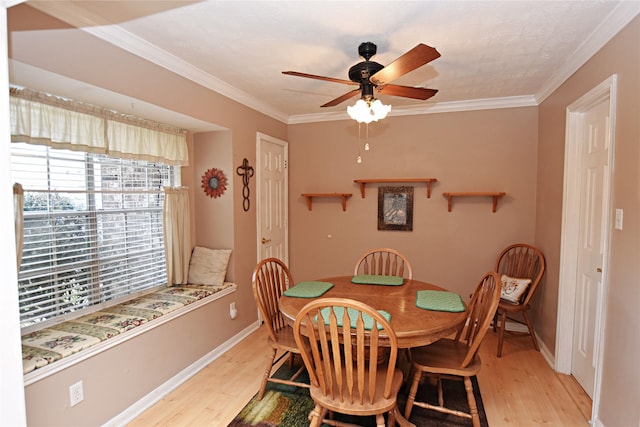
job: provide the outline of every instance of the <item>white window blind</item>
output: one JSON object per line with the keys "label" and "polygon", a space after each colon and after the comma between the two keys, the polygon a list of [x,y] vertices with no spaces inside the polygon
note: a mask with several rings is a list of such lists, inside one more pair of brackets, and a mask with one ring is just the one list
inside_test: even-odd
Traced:
{"label": "white window blind", "polygon": [[21,321],[23,327],[87,309],[167,283],[162,227],[163,187],[173,184],[173,167],[145,161],[110,158],[105,155],[55,149],[47,146],[18,143],[11,143],[12,180],[21,183],[24,189],[24,240],[22,261],[19,273],[19,298]]}

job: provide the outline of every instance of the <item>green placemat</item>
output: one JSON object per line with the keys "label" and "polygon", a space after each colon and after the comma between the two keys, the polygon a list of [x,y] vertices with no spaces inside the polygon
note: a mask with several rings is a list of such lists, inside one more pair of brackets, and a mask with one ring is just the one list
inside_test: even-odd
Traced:
{"label": "green placemat", "polygon": [[456,312],[462,312],[466,310],[465,306],[460,296],[455,293],[446,291],[430,290],[422,290],[417,291],[416,300],[416,306],[424,309],[437,311]]}
{"label": "green placemat", "polygon": [[312,281],[308,281],[306,282],[301,282],[295,285],[295,286],[284,291],[284,295],[289,297],[308,298],[313,298],[318,297],[322,295],[334,286],[331,282]]}
{"label": "green placemat", "polygon": [[365,284],[386,285],[395,286],[402,285],[404,281],[403,277],[395,276],[369,275],[364,274],[352,276],[351,282],[357,284]]}
{"label": "green placemat", "polygon": [[[329,324],[328,320],[330,315],[331,308],[333,308],[335,314],[337,318],[338,326],[342,326],[342,321],[344,314],[344,307],[326,307],[321,310],[322,317],[325,319],[325,324]],[[359,311],[352,308],[348,308],[347,310],[350,320],[350,326],[355,329]],[[373,325],[373,318],[367,314],[363,313],[364,328],[370,330]],[[391,315],[387,312],[383,310],[377,310],[389,323],[391,320]],[[376,329],[382,329],[382,325],[378,324]],[[317,321],[317,316],[315,320]]]}

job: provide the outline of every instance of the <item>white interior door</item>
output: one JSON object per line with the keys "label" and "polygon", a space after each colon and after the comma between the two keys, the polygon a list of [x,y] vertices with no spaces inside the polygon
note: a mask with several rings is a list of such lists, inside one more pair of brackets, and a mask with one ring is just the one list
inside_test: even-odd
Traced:
{"label": "white interior door", "polygon": [[280,259],[288,265],[288,143],[258,132],[257,139],[257,221],[257,235],[258,261],[268,257],[275,257]]}
{"label": "white interior door", "polygon": [[611,230],[611,189],[612,169],[615,147],[615,131],[617,76],[613,75],[567,107],[567,127],[565,153],[565,165],[559,282],[555,367],[558,372],[573,375],[592,398],[592,420],[598,420],[598,412],[601,389],[602,359],[605,327],[609,253]]}
{"label": "white interior door", "polygon": [[605,244],[607,211],[608,207],[605,198],[607,194],[609,170],[609,100],[607,97],[584,112],[582,121],[583,135],[582,175],[580,192],[581,198],[577,268],[572,361],[572,373],[588,394],[593,397],[597,356],[597,342],[600,336],[596,319],[598,311],[599,296],[602,292],[602,284]]}

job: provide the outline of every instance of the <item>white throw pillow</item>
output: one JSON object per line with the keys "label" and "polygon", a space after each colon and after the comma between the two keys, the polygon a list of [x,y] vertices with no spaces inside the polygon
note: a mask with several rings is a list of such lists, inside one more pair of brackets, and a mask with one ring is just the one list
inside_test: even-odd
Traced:
{"label": "white throw pillow", "polygon": [[517,278],[513,278],[506,275],[502,275],[501,280],[502,282],[501,299],[516,304],[520,304],[521,297],[525,292],[531,282],[531,279]]}
{"label": "white throw pillow", "polygon": [[209,285],[219,286],[224,284],[224,280],[226,275],[227,267],[231,252],[231,249],[212,249],[196,246],[192,252],[188,276],[188,283],[192,284]]}

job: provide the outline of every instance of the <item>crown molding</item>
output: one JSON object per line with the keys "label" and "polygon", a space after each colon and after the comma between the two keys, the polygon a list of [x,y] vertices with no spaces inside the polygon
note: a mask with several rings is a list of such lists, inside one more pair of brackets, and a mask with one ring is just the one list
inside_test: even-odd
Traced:
{"label": "crown molding", "polygon": [[493,98],[486,98],[446,102],[431,104],[419,105],[401,108],[391,112],[390,115],[411,115],[436,113],[470,111],[479,110],[524,107],[535,106],[539,105],[533,95],[524,95],[522,96],[517,96]]}
{"label": "crown molding", "polygon": [[[40,10],[120,48],[136,55],[246,106],[284,123],[292,124],[350,119],[345,112],[338,112],[296,115],[289,115],[273,108],[249,94],[240,90],[123,29],[116,25],[103,25],[99,16],[90,16],[85,10],[78,7],[72,8],[71,15],[68,1],[64,8],[64,14],[58,2],[34,1],[29,3]],[[480,99],[438,103],[407,107],[395,108],[388,114],[392,116],[413,115],[501,108],[508,108],[538,105],[550,95],[640,12],[640,1],[622,1],[580,46],[558,71],[546,82],[537,94],[512,97]]]}
{"label": "crown molding", "polygon": [[87,32],[151,62],[166,69],[246,106],[282,122],[286,122],[288,117],[285,113],[276,110],[247,93],[236,88],[187,62],[171,54],[117,26],[109,26],[105,27],[82,28]]}
{"label": "crown molding", "polygon": [[[489,98],[470,100],[435,103],[414,106],[400,107],[393,107],[387,117],[394,116],[401,116],[418,115],[451,112],[456,112],[480,110],[537,106],[536,98],[532,95],[519,96],[496,98]],[[345,110],[341,112],[321,113],[290,116],[287,124],[293,124],[341,120],[351,120]]]}
{"label": "crown molding", "polygon": [[541,89],[536,95],[537,104],[540,104],[557,89],[572,75],[592,57],[636,16],[640,13],[640,1],[622,1],[618,5],[584,41],[559,69],[555,72],[551,78],[544,83]]}
{"label": "crown molding", "polygon": [[276,110],[247,93],[236,88],[187,62],[128,32],[117,26],[90,28],[83,29],[87,32],[149,61],[224,96],[282,122],[286,123],[288,116],[284,113]]}
{"label": "crown molding", "polygon": [[287,114],[272,108],[249,94],[234,87],[223,81],[152,44],[117,25],[104,25],[98,15],[86,13],[87,11],[68,2],[62,7],[61,2],[35,1],[29,3],[34,7],[75,27],[124,50],[164,68],[220,94],[282,122],[286,123],[288,118]]}

